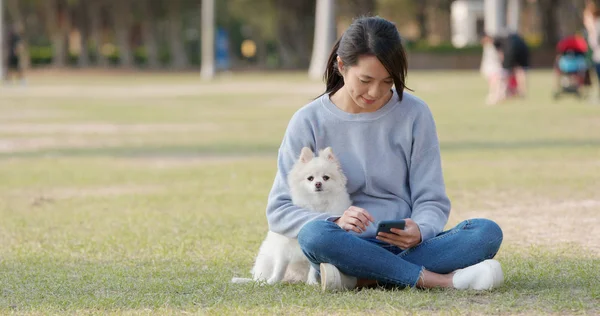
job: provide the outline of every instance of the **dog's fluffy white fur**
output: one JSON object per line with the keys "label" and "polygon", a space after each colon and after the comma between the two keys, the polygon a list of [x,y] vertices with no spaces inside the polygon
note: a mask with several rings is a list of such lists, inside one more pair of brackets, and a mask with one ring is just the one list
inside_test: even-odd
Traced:
{"label": "dog's fluffy white fur", "polygon": [[[316,158],[310,148],[304,146],[298,160],[290,171],[287,180],[294,205],[314,211],[327,213],[333,215],[340,215],[351,206],[351,201],[346,188],[347,179],[343,173],[339,162],[329,147],[319,152]],[[311,266],[301,250],[297,240],[269,231],[259,250],[252,272],[254,281],[265,281],[269,284],[280,282],[305,282],[309,284],[318,284],[316,270]],[[238,283],[250,280],[235,278],[231,281]]]}

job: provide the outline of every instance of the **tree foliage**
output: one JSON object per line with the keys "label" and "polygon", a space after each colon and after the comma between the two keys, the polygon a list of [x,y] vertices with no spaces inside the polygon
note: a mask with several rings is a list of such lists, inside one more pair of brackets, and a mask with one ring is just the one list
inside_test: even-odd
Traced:
{"label": "tree foliage", "polygon": [[[31,55],[33,63],[51,63],[58,67],[70,65],[82,67],[111,65],[125,67],[161,67],[186,68],[200,63],[200,0],[4,0],[6,21],[22,29],[26,54]],[[216,0],[216,28],[226,31],[229,37],[230,56],[234,66],[253,64],[260,67],[307,68],[312,49],[314,32],[315,0]],[[380,15],[396,23],[405,39],[430,45],[447,45],[450,40],[450,0],[336,0],[336,20],[339,34],[358,15]],[[578,21],[585,0],[560,1],[556,0],[521,1],[525,8],[524,24],[535,26],[526,28],[527,36],[540,38],[541,44],[552,47],[560,37],[581,27]],[[250,58],[242,56],[239,49],[244,40],[251,40],[256,46],[256,55]]]}

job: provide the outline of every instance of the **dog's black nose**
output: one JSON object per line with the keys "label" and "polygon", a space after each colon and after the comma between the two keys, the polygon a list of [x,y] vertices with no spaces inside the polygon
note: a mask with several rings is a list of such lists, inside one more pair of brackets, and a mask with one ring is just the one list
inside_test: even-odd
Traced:
{"label": "dog's black nose", "polygon": [[321,182],[316,182],[315,185],[316,188],[321,188],[322,184]]}

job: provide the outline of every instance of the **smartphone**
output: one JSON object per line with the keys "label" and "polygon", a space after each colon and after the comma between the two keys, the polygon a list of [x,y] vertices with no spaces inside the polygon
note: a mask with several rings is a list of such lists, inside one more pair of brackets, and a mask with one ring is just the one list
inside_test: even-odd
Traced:
{"label": "smartphone", "polygon": [[380,233],[378,232],[393,233],[389,230],[392,228],[402,229],[403,230],[405,226],[405,221],[403,220],[391,220],[389,221],[383,221],[379,222],[376,236]]}

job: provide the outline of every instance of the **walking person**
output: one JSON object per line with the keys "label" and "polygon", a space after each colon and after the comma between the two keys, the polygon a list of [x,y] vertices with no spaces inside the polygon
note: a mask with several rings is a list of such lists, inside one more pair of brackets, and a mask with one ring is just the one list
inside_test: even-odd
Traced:
{"label": "walking person", "polygon": [[7,39],[8,44],[7,46],[6,63],[7,67],[6,68],[5,78],[6,83],[11,83],[12,80],[17,81],[24,85],[26,83],[24,71],[21,60],[21,56],[23,51],[23,46],[20,29],[18,26],[9,27]]}

